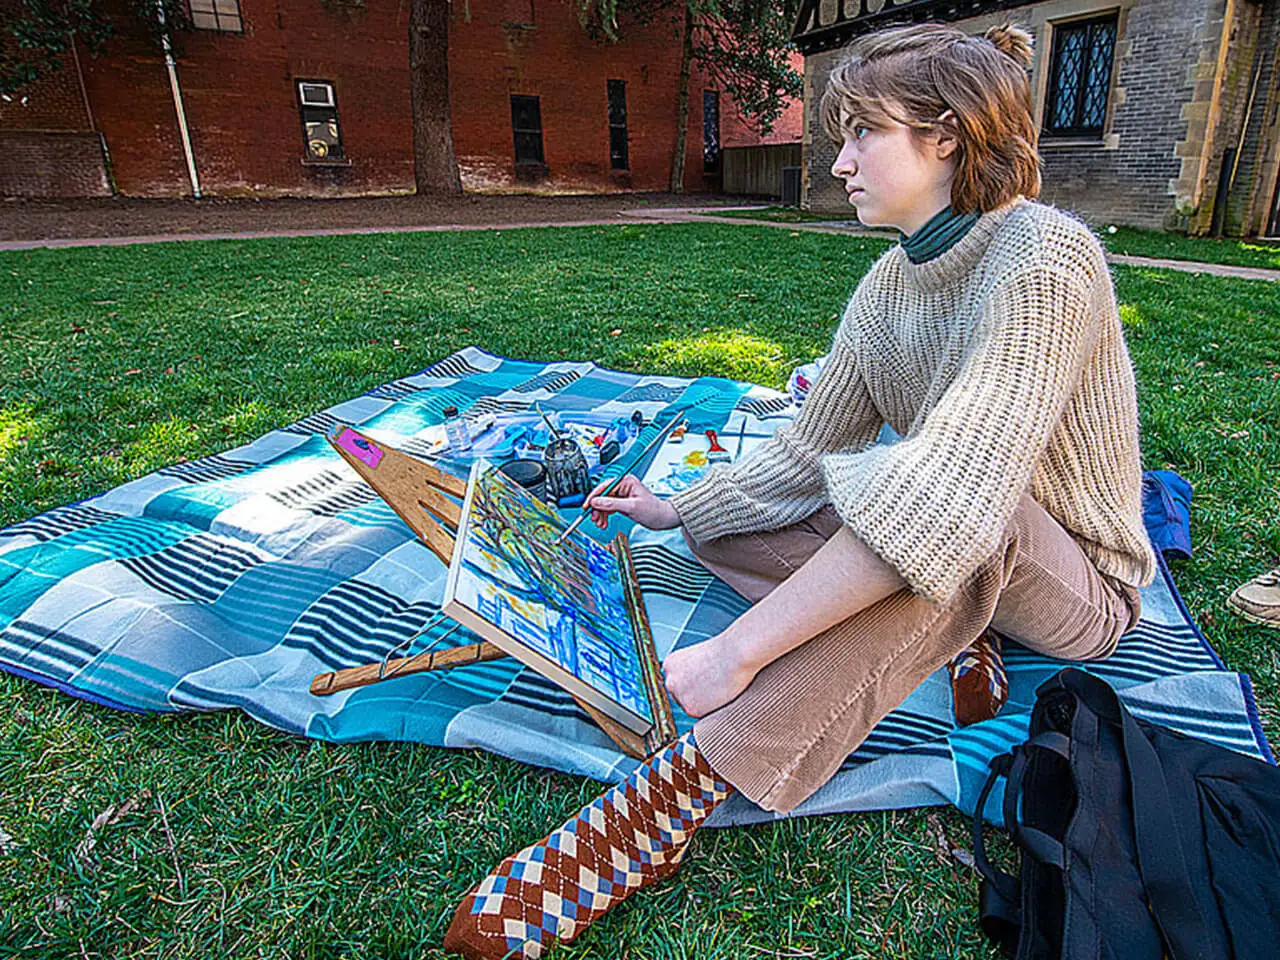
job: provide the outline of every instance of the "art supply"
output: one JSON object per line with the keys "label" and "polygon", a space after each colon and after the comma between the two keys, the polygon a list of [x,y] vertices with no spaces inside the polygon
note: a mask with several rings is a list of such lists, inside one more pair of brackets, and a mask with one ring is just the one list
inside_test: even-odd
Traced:
{"label": "art supply", "polygon": [[474,420],[468,422],[468,427],[469,437],[473,444],[477,438],[484,434],[494,426],[496,422],[496,416],[493,414],[485,414]]}
{"label": "art supply", "polygon": [[534,402],[535,409],[552,435],[553,439],[557,440],[561,439],[561,433],[551,422],[543,410],[538,402]]}
{"label": "art supply", "polygon": [[381,495],[427,547],[446,564],[450,561],[454,542],[435,517],[440,517],[455,528],[460,516],[460,507],[446,496],[462,497],[466,490],[466,483],[428,463],[367,437],[347,425],[338,423],[327,432],[327,439],[350,466]]}
{"label": "art supply", "polygon": [[746,416],[744,415],[741,422],[736,450],[733,458],[735,462],[741,458],[747,422]]}
{"label": "art supply", "polygon": [[[555,534],[565,527],[560,515],[509,475],[514,472],[531,479],[543,465],[533,462],[503,472],[482,459],[474,462],[469,484],[339,423],[327,437],[349,465],[379,493],[450,570],[440,616],[375,662],[316,675],[310,689],[318,697],[424,671],[458,668],[511,654],[560,685],[622,750],[639,760],[675,738],[676,728],[626,536],[620,533],[607,548],[585,538],[571,552],[556,548]],[[474,630],[483,640],[457,648],[436,649],[462,625]],[[396,654],[450,619],[454,623],[420,652],[396,659]],[[450,497],[464,497],[463,507]]]}
{"label": "art supply", "polygon": [[545,492],[546,470],[544,464],[537,460],[526,458],[517,458],[507,462],[498,468],[501,473],[515,482],[534,496],[543,499]]}
{"label": "art supply", "polygon": [[455,454],[463,454],[469,452],[472,446],[470,434],[466,422],[460,417],[457,407],[450,406],[443,409],[445,433],[450,450]]}
{"label": "art supply", "polygon": [[478,461],[471,478],[440,611],[497,645],[636,734],[644,737],[658,723],[663,712],[657,695],[662,684],[659,670],[652,685],[642,647],[625,583],[632,577],[622,556],[589,538],[579,538],[562,549],[554,549],[554,535],[565,527],[558,513],[545,502],[535,500],[497,471],[486,470],[484,461]]}
{"label": "art supply", "polygon": [[688,421],[682,421],[672,432],[670,436],[671,442],[676,443],[682,443],[689,426]]}
{"label": "art supply", "polygon": [[709,429],[704,432],[708,438],[710,445],[707,453],[708,461],[713,464],[730,462],[732,458],[726,449],[719,444],[716,431]]}
{"label": "art supply", "polygon": [[[661,443],[672,430],[674,425],[680,421],[680,416],[689,408],[687,407],[675,416],[669,424],[660,431],[617,477],[606,486],[597,496],[609,496],[625,476],[635,468],[651,450]],[[555,543],[563,543],[589,515],[589,509],[584,507],[584,511],[564,532]]]}
{"label": "art supply", "polygon": [[587,462],[576,440],[562,435],[547,445],[543,460],[546,471],[546,499],[561,507],[581,506],[590,487],[590,483]]}

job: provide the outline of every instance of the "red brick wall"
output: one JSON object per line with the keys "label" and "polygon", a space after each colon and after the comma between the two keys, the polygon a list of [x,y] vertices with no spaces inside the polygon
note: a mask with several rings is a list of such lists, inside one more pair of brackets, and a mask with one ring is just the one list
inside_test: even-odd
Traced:
{"label": "red brick wall", "polygon": [[[42,80],[6,97],[0,97],[0,130],[15,130],[84,131],[90,129],[73,57],[68,54],[63,59],[62,68]],[[0,17],[5,12],[0,8]]]}
{"label": "red brick wall", "polygon": [[[408,81],[407,1],[367,0],[365,6],[315,0],[240,0],[243,34],[196,31],[180,38],[176,66],[202,191],[208,195],[327,195],[413,191],[412,122]],[[572,0],[472,0],[451,5],[450,75],[455,147],[466,190],[544,190],[548,192],[667,189],[673,148],[680,45],[669,23],[642,28],[624,23],[624,44],[595,44],[580,27]],[[124,22],[103,59],[81,58],[96,127],[105,135],[117,189],[127,195],[187,195],[191,190],[164,58]],[[298,78],[333,83],[347,166],[304,166],[304,144],[295,91]],[[509,96],[514,93],[539,96],[547,172],[535,182],[516,179]],[[621,174],[609,170],[608,79],[626,80],[630,170]],[[702,176],[702,81],[695,72],[691,82],[685,185],[691,191],[716,185]],[[41,110],[69,117],[64,73],[42,96]],[[752,135],[738,132],[731,102],[721,97],[722,143],[729,145]],[[7,112],[0,112],[0,130],[17,128]]]}
{"label": "red brick wall", "polygon": [[[369,8],[301,0],[240,0],[243,34],[196,31],[181,37],[177,72],[202,191],[211,195],[316,195],[383,192],[412,189],[412,152],[407,67],[407,11],[381,0],[369,0]],[[127,195],[189,195],[190,187],[164,56],[137,38],[123,37],[112,42],[109,56],[83,64],[96,121],[107,138],[118,188]],[[321,79],[333,83],[344,147],[352,165],[331,167],[303,166],[304,144],[295,91],[295,79]]]}
{"label": "red brick wall", "polygon": [[[450,76],[455,148],[468,190],[516,190],[510,94],[539,96],[548,176],[534,187],[551,191],[622,189],[665,190],[669,184],[681,47],[666,22],[643,28],[623,22],[624,44],[610,45],[593,42],[580,27],[570,0],[533,0],[533,26],[503,25],[513,0],[471,0],[471,21],[466,23],[461,5],[454,4],[450,43]],[[607,80],[626,81],[630,176],[610,173]],[[696,77],[691,82],[686,169],[686,188],[702,187],[702,147],[701,86]]]}
{"label": "red brick wall", "polygon": [[[801,142],[804,117],[803,98],[796,98],[784,110],[767,135],[761,135],[751,122],[741,115],[731,101],[721,102],[721,143],[724,148],[753,146],[765,144],[797,144]],[[798,53],[792,53],[790,59],[791,67],[801,78],[804,74],[804,57]]]}
{"label": "red brick wall", "polygon": [[57,131],[0,130],[0,196],[16,196],[50,198],[65,197],[110,196],[111,190],[107,177],[100,134],[90,132]]}

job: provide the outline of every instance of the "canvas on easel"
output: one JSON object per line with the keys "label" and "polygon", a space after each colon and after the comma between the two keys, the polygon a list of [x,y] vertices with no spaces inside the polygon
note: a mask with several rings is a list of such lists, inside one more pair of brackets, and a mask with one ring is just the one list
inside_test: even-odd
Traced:
{"label": "canvas on easel", "polygon": [[511,655],[564,688],[620,748],[639,759],[676,738],[676,728],[627,539],[621,532],[607,547],[571,530],[553,507],[524,490],[486,461],[476,463],[467,482],[341,423],[327,434],[335,450],[400,515],[420,539],[450,570],[440,614],[480,635],[481,642],[394,657],[394,649],[382,661],[318,674],[309,688],[314,695],[326,696],[369,684],[427,671],[464,668],[468,665]]}
{"label": "canvas on easel", "polygon": [[441,611],[569,691],[575,698],[642,737],[664,722],[670,709],[656,663],[625,540],[621,535],[608,549],[587,536],[575,532],[560,542],[567,526],[555,509],[527,492],[483,460],[472,466]]}

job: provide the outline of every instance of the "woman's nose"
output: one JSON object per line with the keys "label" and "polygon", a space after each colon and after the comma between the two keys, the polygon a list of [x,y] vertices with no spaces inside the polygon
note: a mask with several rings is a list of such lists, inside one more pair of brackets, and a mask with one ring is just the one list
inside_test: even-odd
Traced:
{"label": "woman's nose", "polygon": [[850,175],[856,172],[853,154],[853,147],[851,141],[847,140],[843,144],[832,167],[832,175],[838,177]]}

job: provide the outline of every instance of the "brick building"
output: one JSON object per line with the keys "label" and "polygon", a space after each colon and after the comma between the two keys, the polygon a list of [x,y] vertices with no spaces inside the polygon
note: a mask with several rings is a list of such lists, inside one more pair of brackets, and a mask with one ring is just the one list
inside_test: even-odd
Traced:
{"label": "brick building", "polygon": [[807,0],[793,35],[805,56],[804,206],[817,211],[849,211],[845,194],[829,172],[836,151],[824,136],[815,110],[828,74],[842,47],[860,33],[901,22],[950,21],[973,35],[996,23],[1012,21],[1031,31],[1037,46],[1030,79],[1044,165],[1043,198],[1096,222],[1126,224],[1203,234],[1219,230],[1231,235],[1276,234],[1280,93],[1277,71],[1278,0],[964,0]]}
{"label": "brick building", "polygon": [[[62,70],[0,103],[0,194],[35,196],[133,195],[152,196],[214,196],[316,196],[413,192],[414,182],[408,55],[408,4],[388,0],[189,0],[196,29],[175,38],[174,67],[136,31],[121,30],[101,59],[73,50]],[[594,192],[667,189],[674,150],[681,42],[665,21],[646,27],[623,23],[624,42],[614,46],[595,42],[581,29],[572,0],[472,0],[450,5],[449,65],[454,144],[464,187],[470,191]],[[733,120],[737,110],[695,71],[691,81],[685,183],[689,191],[719,188],[722,122],[733,147],[750,145],[752,135]],[[774,133],[799,143],[802,112],[798,105]],[[0,0],[1,15],[20,1]]]}

